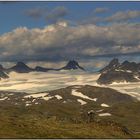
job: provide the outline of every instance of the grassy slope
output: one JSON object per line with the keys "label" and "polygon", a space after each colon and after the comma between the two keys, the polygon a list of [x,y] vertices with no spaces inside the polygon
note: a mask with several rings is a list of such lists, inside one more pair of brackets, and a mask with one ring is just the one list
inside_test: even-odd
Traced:
{"label": "grassy slope", "polygon": [[44,110],[45,106],[48,108],[51,106],[44,105],[44,108],[41,106],[37,108],[34,106],[29,108],[21,107],[6,106],[0,109],[1,114],[0,115],[0,138],[137,138],[140,136],[136,135],[131,135],[124,131],[122,125],[114,123],[107,123],[110,122],[110,117],[107,119],[88,123],[84,120],[81,119],[79,114],[75,115],[75,120],[71,120],[70,118],[74,118],[73,115],[70,115],[75,108],[72,107],[69,111],[65,111],[69,108],[65,107],[64,111],[57,110],[61,112],[60,114],[66,114],[68,115],[64,117],[66,118],[61,119],[57,117],[52,115],[49,117],[41,112],[45,111]]}
{"label": "grassy slope", "polygon": [[0,115],[0,123],[1,121],[0,130],[0,137],[3,138],[115,138],[127,138],[132,136],[125,134],[122,130],[117,128],[117,126],[112,126],[112,127],[108,125],[96,123],[88,123],[80,122],[82,123],[77,123],[66,121],[61,121],[61,122],[56,119],[56,117],[52,117],[48,119],[42,116],[39,116],[35,114],[29,114],[18,116],[7,116],[3,114],[4,115]]}
{"label": "grassy slope", "polygon": [[[140,112],[139,110],[140,106],[140,102],[129,102],[129,98],[125,97],[128,102],[120,102],[112,103],[112,99],[113,101],[123,99],[119,96],[109,96],[112,92],[111,90],[105,89],[94,88],[90,87],[87,87],[80,90],[93,98],[97,96],[92,94],[93,93],[100,94],[100,99],[97,103],[95,102],[91,102],[86,105],[82,106],[76,102],[71,102],[64,104],[61,100],[56,102],[56,100],[51,100],[44,102],[40,105],[34,105],[27,107],[24,105],[16,105],[8,104],[8,102],[0,102],[0,138],[140,138],[140,134],[129,134],[124,130],[128,130],[124,126],[133,132],[140,130],[140,118],[139,120]],[[92,109],[98,110],[100,109],[104,109],[104,112],[108,112],[113,115],[109,117],[99,117],[97,114],[94,122],[87,123],[87,116],[83,113],[88,113],[86,112]],[[105,99],[109,101],[110,104],[113,104],[108,108],[104,108],[99,105]],[[64,94],[71,91],[68,87],[65,92],[64,89],[54,91],[56,92]],[[107,97],[103,95],[104,91],[106,93]],[[119,94],[114,91],[113,90],[114,94]]]}

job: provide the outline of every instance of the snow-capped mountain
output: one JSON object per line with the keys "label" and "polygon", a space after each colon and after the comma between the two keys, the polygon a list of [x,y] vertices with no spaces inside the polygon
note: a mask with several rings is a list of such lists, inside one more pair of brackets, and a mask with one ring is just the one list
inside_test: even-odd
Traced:
{"label": "snow-capped mountain", "polygon": [[119,60],[115,58],[115,59],[112,60],[107,66],[100,70],[101,75],[100,76],[98,80],[97,79],[97,83],[102,84],[110,84],[114,82],[139,82],[140,80],[140,63],[131,62],[125,61],[123,63],[119,63]]}

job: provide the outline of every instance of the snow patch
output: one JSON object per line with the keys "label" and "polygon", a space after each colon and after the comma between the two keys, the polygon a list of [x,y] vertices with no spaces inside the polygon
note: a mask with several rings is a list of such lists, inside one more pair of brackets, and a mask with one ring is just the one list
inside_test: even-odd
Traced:
{"label": "snow patch", "polygon": [[101,106],[104,107],[110,107],[110,106],[104,103],[102,103]]}
{"label": "snow patch", "polygon": [[102,108],[101,110],[97,110],[96,112],[102,112],[103,110]]}
{"label": "snow patch", "polygon": [[63,103],[66,103],[66,101],[63,101]]}
{"label": "snow patch", "polygon": [[130,70],[126,70],[126,72],[131,73],[133,72]]}
{"label": "snow patch", "polygon": [[93,99],[85,95],[80,92],[78,92],[74,89],[72,89],[72,93],[70,93],[74,96],[80,97],[86,99],[90,100],[95,101],[95,99]]}
{"label": "snow patch", "polygon": [[8,97],[3,97],[5,98],[1,98],[0,101],[2,101],[8,99]]}
{"label": "snow patch", "polygon": [[92,99],[96,102],[98,98],[97,98]]}
{"label": "snow patch", "polygon": [[30,106],[32,105],[27,103],[25,106]]}
{"label": "snow patch", "polygon": [[59,100],[63,99],[62,96],[58,95],[53,96],[55,97]]}
{"label": "snow patch", "polygon": [[111,116],[111,114],[109,113],[101,113],[97,116]]}
{"label": "snow patch", "polygon": [[123,82],[113,82],[109,85],[121,85],[127,84],[131,83],[124,80]]}
{"label": "snow patch", "polygon": [[45,96],[47,97],[42,97],[43,99],[47,101],[53,98],[53,96]]}
{"label": "snow patch", "polygon": [[140,80],[139,76],[134,76],[135,79]]}
{"label": "snow patch", "polygon": [[30,104],[32,102],[30,101],[26,101],[26,104]]}
{"label": "snow patch", "polygon": [[131,70],[127,70],[115,69],[115,71],[118,71],[131,73],[133,72]]}
{"label": "snow patch", "polygon": [[33,102],[37,99],[33,99],[32,102]]}
{"label": "snow patch", "polygon": [[9,94],[7,94],[11,96],[15,94],[11,93]]}
{"label": "snow patch", "polygon": [[77,99],[78,102],[82,105],[84,105],[88,103],[80,99]]}

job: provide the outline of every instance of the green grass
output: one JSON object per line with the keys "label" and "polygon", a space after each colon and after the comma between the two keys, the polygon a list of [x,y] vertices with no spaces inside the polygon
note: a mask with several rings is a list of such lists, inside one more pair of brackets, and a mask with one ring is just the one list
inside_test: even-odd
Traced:
{"label": "green grass", "polygon": [[[57,108],[54,109],[54,106],[48,106],[52,104],[46,105],[48,104],[43,104],[42,106],[36,105],[38,106],[34,106],[27,108],[23,106],[18,107],[16,106],[1,106],[0,111],[1,111],[0,118],[0,138],[135,138],[139,137],[139,136],[127,134],[123,129],[122,125],[114,123],[113,121],[113,125],[112,125],[108,123],[110,121],[104,121],[103,119],[98,122],[96,121],[89,123],[86,122],[86,117],[84,120],[80,117],[79,113],[75,114],[77,112],[77,108],[72,105],[71,104],[71,109],[69,105],[68,106],[69,108],[66,106],[63,108],[56,105]],[[46,114],[43,114],[44,111],[51,111],[54,110],[55,114],[51,114],[49,118]],[[57,114],[60,113],[59,115]],[[62,118],[63,115],[63,120]]]}
{"label": "green grass", "polygon": [[26,117],[22,116],[7,118],[9,117],[5,117],[3,121],[1,119],[0,132],[0,138],[129,138],[132,136],[128,135],[127,135],[122,131],[116,128],[119,126],[107,126],[104,124],[96,123],[98,122],[87,123],[81,122],[83,123],[74,123],[66,121],[60,121],[56,120],[56,117],[52,117],[49,119],[43,118],[45,117],[39,117],[34,115],[28,114],[30,115],[26,115]]}
{"label": "green grass", "polygon": [[[98,98],[97,102],[87,101],[87,104],[82,106],[77,102],[75,97],[71,95],[71,88],[61,89],[55,91],[51,91],[51,94],[57,95],[61,94],[63,96],[63,100],[51,99],[47,101],[40,101],[40,104],[26,107],[22,100],[20,100],[24,97],[20,94],[15,94],[10,101],[6,100],[0,102],[0,138],[140,138],[140,134],[136,134],[132,132],[138,132],[140,129],[140,117],[139,119],[140,113],[139,109],[140,107],[140,102],[137,102],[131,98],[127,95],[123,95],[114,90],[112,90],[105,88],[100,88],[95,87],[87,86],[78,90],[92,98]],[[111,113],[112,115],[108,117],[99,117],[97,112],[93,122],[87,123],[88,121],[87,112],[90,110],[95,110],[95,111],[103,109],[102,113]],[[108,108],[101,107],[101,103],[106,103],[111,106]],[[68,99],[72,100],[64,104],[63,101]],[[17,102],[20,104],[16,105],[13,103]],[[15,101],[17,97],[19,99],[16,101]]]}

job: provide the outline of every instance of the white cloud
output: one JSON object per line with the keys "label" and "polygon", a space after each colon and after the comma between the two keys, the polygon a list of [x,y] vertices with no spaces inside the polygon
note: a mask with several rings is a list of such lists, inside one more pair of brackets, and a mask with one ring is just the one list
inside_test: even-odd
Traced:
{"label": "white cloud", "polygon": [[82,58],[86,58],[98,55],[114,53],[119,53],[138,52],[140,44],[140,35],[139,24],[129,24],[125,23],[121,24],[114,24],[106,26],[99,26],[91,24],[80,25],[74,26],[69,26],[68,23],[63,21],[64,22],[59,22],[55,24],[50,25],[43,28],[42,29],[38,28],[29,29],[25,27],[20,27],[10,32],[4,34],[0,36],[0,59],[3,60],[18,61],[27,60],[33,60],[37,61],[46,60],[51,61],[56,60],[64,60]]}

